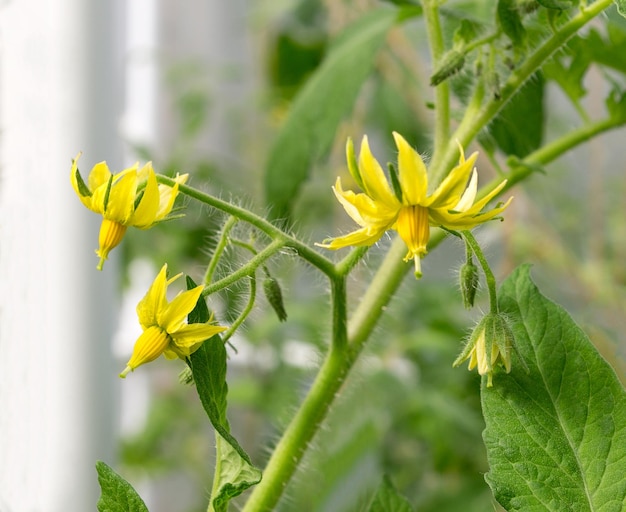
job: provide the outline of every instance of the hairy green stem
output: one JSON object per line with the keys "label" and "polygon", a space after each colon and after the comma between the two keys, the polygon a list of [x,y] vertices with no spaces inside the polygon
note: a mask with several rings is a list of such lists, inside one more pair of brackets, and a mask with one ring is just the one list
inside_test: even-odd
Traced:
{"label": "hairy green stem", "polygon": [[[626,124],[626,118],[615,117],[611,117],[606,119],[590,123],[567,134],[554,140],[530,154],[520,161],[517,165],[513,165],[512,171],[506,175],[507,183],[502,192],[506,191],[519,182],[525,179],[534,172],[536,172],[535,166],[541,165],[545,165],[555,160],[568,151],[602,133]],[[501,182],[501,178],[496,178],[482,189],[485,193],[494,188]]]}
{"label": "hairy green stem", "polygon": [[[253,213],[248,210],[217,198],[186,185],[179,185],[179,189],[180,193],[197,200],[207,205],[222,211],[250,224],[266,234],[274,240],[281,240],[283,246],[290,247],[296,251],[298,255],[317,268],[326,275],[331,276],[335,276],[335,266],[333,262],[319,253],[314,249],[292,236],[288,234],[265,219]],[[172,178],[161,175],[157,175],[157,182],[173,187],[176,182]]]}
{"label": "hairy green stem", "polygon": [[261,265],[280,250],[285,244],[284,240],[278,238],[268,245],[249,261],[236,271],[222,279],[204,287],[202,294],[204,297],[221,290],[241,279],[245,277],[252,276]]}
{"label": "hairy green stem", "polygon": [[256,298],[256,278],[254,274],[249,276],[249,297],[245,307],[238,316],[231,324],[229,328],[222,334],[222,339],[225,344],[229,340],[239,327],[245,320],[252,310],[254,306]]}
{"label": "hairy green stem", "polygon": [[[434,144],[432,162],[434,166],[441,157],[445,150],[447,141],[449,140],[450,120],[450,95],[448,81],[444,81],[435,86],[435,123]],[[439,14],[439,0],[423,0],[423,10],[433,69],[437,69],[441,58],[444,53],[444,43]]]}
{"label": "hairy green stem", "polygon": [[460,142],[465,148],[475,137],[495,116],[533,74],[560,48],[587,23],[612,4],[614,0],[599,0],[585,7],[580,8],[578,13],[556,31],[527,58],[510,76],[502,88],[498,99],[493,98],[487,102],[477,114],[471,116],[466,113],[456,131],[448,141],[442,158],[433,161],[430,169],[435,183],[440,182],[453,166],[457,154],[456,139]]}
{"label": "hairy green stem", "polygon": [[[331,281],[333,296],[333,343],[309,391],[297,413],[287,428],[264,470],[263,479],[254,489],[242,512],[270,512],[274,509],[289,481],[295,472],[309,444],[315,435],[324,419],[365,343],[384,311],[385,307],[400,285],[403,278],[411,267],[402,260],[407,249],[401,239],[397,238],[392,245],[346,329],[346,309],[345,276],[343,275]],[[432,239],[432,247],[438,245],[443,238],[442,232],[436,232]]]}
{"label": "hairy green stem", "polygon": [[347,347],[347,303],[345,281],[345,275],[340,275],[331,280],[332,309],[333,313],[332,326],[332,342],[328,353],[305,399],[275,448],[264,471],[262,480],[254,489],[242,512],[272,512],[279,500],[287,484],[295,472],[309,444],[329,410],[353,362]]}
{"label": "hairy green stem", "polygon": [[498,314],[498,308],[496,286],[496,279],[484,255],[480,246],[470,231],[465,230],[460,232],[460,233],[470,247],[472,251],[477,258],[482,268],[488,288],[490,307],[490,313]]}
{"label": "hairy green stem", "polygon": [[209,285],[212,280],[214,273],[220,258],[227,245],[230,232],[239,219],[231,215],[224,225],[221,232],[220,238],[207,267],[203,280],[203,285]]}
{"label": "hairy green stem", "polygon": [[222,450],[222,443],[220,439],[220,435],[216,429],[214,433],[216,445],[216,457],[213,480],[208,509],[207,508],[207,512],[215,512],[213,505],[213,500],[218,494],[219,489],[221,481],[220,474],[221,476]]}

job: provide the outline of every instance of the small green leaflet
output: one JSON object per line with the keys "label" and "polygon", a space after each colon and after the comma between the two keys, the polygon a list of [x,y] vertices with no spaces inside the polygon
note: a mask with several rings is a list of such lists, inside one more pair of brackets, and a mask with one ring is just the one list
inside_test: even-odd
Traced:
{"label": "small green leaflet", "polygon": [[[200,348],[190,356],[190,364],[198,395],[211,423],[218,434],[217,439],[217,455],[220,468],[218,485],[213,488],[218,490],[211,498],[213,512],[223,512],[227,510],[229,500],[261,480],[261,471],[253,466],[248,455],[230,433],[230,427],[226,416],[228,387],[226,380],[226,352],[223,341],[217,334],[204,342]],[[211,318],[204,299],[202,296],[187,318],[190,323],[205,323]],[[192,289],[197,285],[187,275],[187,288]]]}
{"label": "small green leaflet", "polygon": [[530,370],[528,374],[513,359],[513,369],[509,375],[500,372],[494,375],[494,387],[482,387],[482,403],[486,426],[483,437],[487,448],[490,470],[486,478],[496,498],[507,511],[533,511],[622,512],[626,507],[626,394],[614,372],[563,308],[542,296],[530,278],[530,266],[521,266],[502,285],[499,297],[500,308],[508,314],[513,326],[519,350]]}
{"label": "small green leaflet", "polygon": [[98,512],[148,512],[146,505],[131,485],[104,462],[98,461],[96,464],[96,469],[98,473],[98,479],[101,489],[101,495],[97,505]]}
{"label": "small green leaflet", "polygon": [[398,492],[393,486],[391,482],[387,476],[385,476],[375,495],[373,500],[367,512],[412,512],[412,508],[408,501],[402,496]]}
{"label": "small green leaflet", "polygon": [[614,0],[618,13],[622,16],[626,18],[626,0]]}
{"label": "small green leaflet", "polygon": [[526,32],[522,24],[521,17],[514,0],[498,0],[497,9],[497,21],[502,30],[511,40],[514,46],[520,46],[525,42]]}

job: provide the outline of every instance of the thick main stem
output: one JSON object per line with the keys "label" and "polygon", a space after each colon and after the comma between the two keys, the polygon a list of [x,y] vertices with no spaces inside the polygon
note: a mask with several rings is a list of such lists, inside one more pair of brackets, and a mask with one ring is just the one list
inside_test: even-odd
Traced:
{"label": "thick main stem", "polygon": [[354,360],[347,347],[346,299],[345,276],[341,275],[331,280],[333,309],[332,342],[328,353],[304,401],[274,450],[263,474],[263,479],[255,488],[243,510],[245,512],[271,512],[279,500],[287,484],[295,472],[309,444],[328,412]]}

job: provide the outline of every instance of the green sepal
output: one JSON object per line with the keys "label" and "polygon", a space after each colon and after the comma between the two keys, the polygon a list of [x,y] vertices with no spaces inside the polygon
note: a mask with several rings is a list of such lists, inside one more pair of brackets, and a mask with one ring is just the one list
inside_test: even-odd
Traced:
{"label": "green sepal", "polygon": [[[80,195],[84,197],[91,197],[92,193],[84,181],[77,167],[75,172],[75,176]],[[72,164],[74,164],[76,160],[72,159]]]}
{"label": "green sepal", "polygon": [[98,481],[101,488],[101,495],[97,503],[97,510],[100,512],[149,512],[144,502],[132,486],[123,478],[115,472],[112,468],[102,461],[96,461],[96,468],[98,475]]}
{"label": "green sepal", "polygon": [[353,140],[349,136],[346,145],[346,158],[349,171],[352,177],[362,190],[365,190],[359,168],[355,152]]}
{"label": "green sepal", "polygon": [[399,202],[403,202],[403,194],[398,175],[397,171],[395,167],[392,163],[387,163],[390,179],[394,193]]}
{"label": "green sepal", "polygon": [[454,361],[452,365],[453,367],[457,367],[461,365],[469,356],[471,351],[474,347],[481,333],[484,330],[489,314],[483,317],[473,330],[469,338],[461,352]]}
{"label": "green sepal", "polygon": [[625,18],[626,18],[626,0],[614,0],[614,3],[616,6],[618,13]]}
{"label": "green sepal", "polygon": [[111,174],[108,181],[103,203],[103,211],[106,212],[112,186],[113,179],[113,175]]}

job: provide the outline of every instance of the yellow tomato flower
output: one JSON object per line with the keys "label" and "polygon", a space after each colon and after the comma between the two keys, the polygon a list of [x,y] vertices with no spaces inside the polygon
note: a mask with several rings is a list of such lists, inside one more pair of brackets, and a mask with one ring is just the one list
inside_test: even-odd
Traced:
{"label": "yellow tomato flower", "polygon": [[528,371],[526,364],[517,350],[514,335],[505,316],[500,313],[489,313],[483,317],[472,333],[464,349],[454,362],[453,366],[458,366],[469,358],[468,370],[472,370],[476,367],[480,375],[487,375],[487,387],[492,387],[493,369],[498,365],[502,366],[508,374],[511,370],[512,363],[511,358],[513,350],[518,354],[522,367]]}
{"label": "yellow tomato flower", "polygon": [[150,162],[139,169],[137,164],[114,175],[110,172],[106,162],[100,162],[93,167],[85,184],[76,165],[80,154],[72,161],[71,178],[72,186],[83,204],[89,209],[103,216],[99,237],[99,248],[96,252],[100,259],[97,269],[101,270],[109,252],[121,242],[128,226],[146,229],[165,218],[172,210],[178,191],[178,184],[187,182],[188,174],[175,176],[176,185],[172,187],[157,184],[156,176]]}
{"label": "yellow tomato flower", "polygon": [[459,163],[432,193],[428,194],[428,180],[426,167],[420,156],[401,135],[394,131],[393,135],[399,152],[397,186],[392,189],[380,165],[371,152],[367,137],[363,137],[358,164],[355,160],[352,142],[348,139],[347,150],[348,166],[352,174],[363,189],[364,193],[355,193],[349,190],[344,191],[339,176],[333,189],[335,195],[348,214],[362,228],[344,236],[325,240],[320,246],[331,249],[338,249],[348,246],[372,245],[389,229],[396,230],[409,249],[404,261],[414,260],[416,277],[421,277],[421,258],[425,256],[430,235],[430,226],[439,226],[451,229],[468,230],[495,217],[508,206],[512,198],[488,212],[481,212],[486,204],[499,193],[506,184],[506,179],[485,197],[475,202],[477,190],[477,172],[474,166],[478,153],[474,153],[466,160],[461,145]]}
{"label": "yellow tomato flower", "polygon": [[154,360],[162,354],[168,359],[180,358],[185,359],[199,348],[203,341],[226,329],[226,327],[204,323],[186,323],[186,317],[194,308],[203,290],[202,285],[187,291],[180,293],[169,303],[166,296],[167,286],[180,277],[181,273],[168,280],[166,276],[167,264],[165,264],[155,279],[145,296],[137,306],[137,313],[143,332],[135,343],[132,355],[125,368],[120,375],[122,378],[139,366]]}

